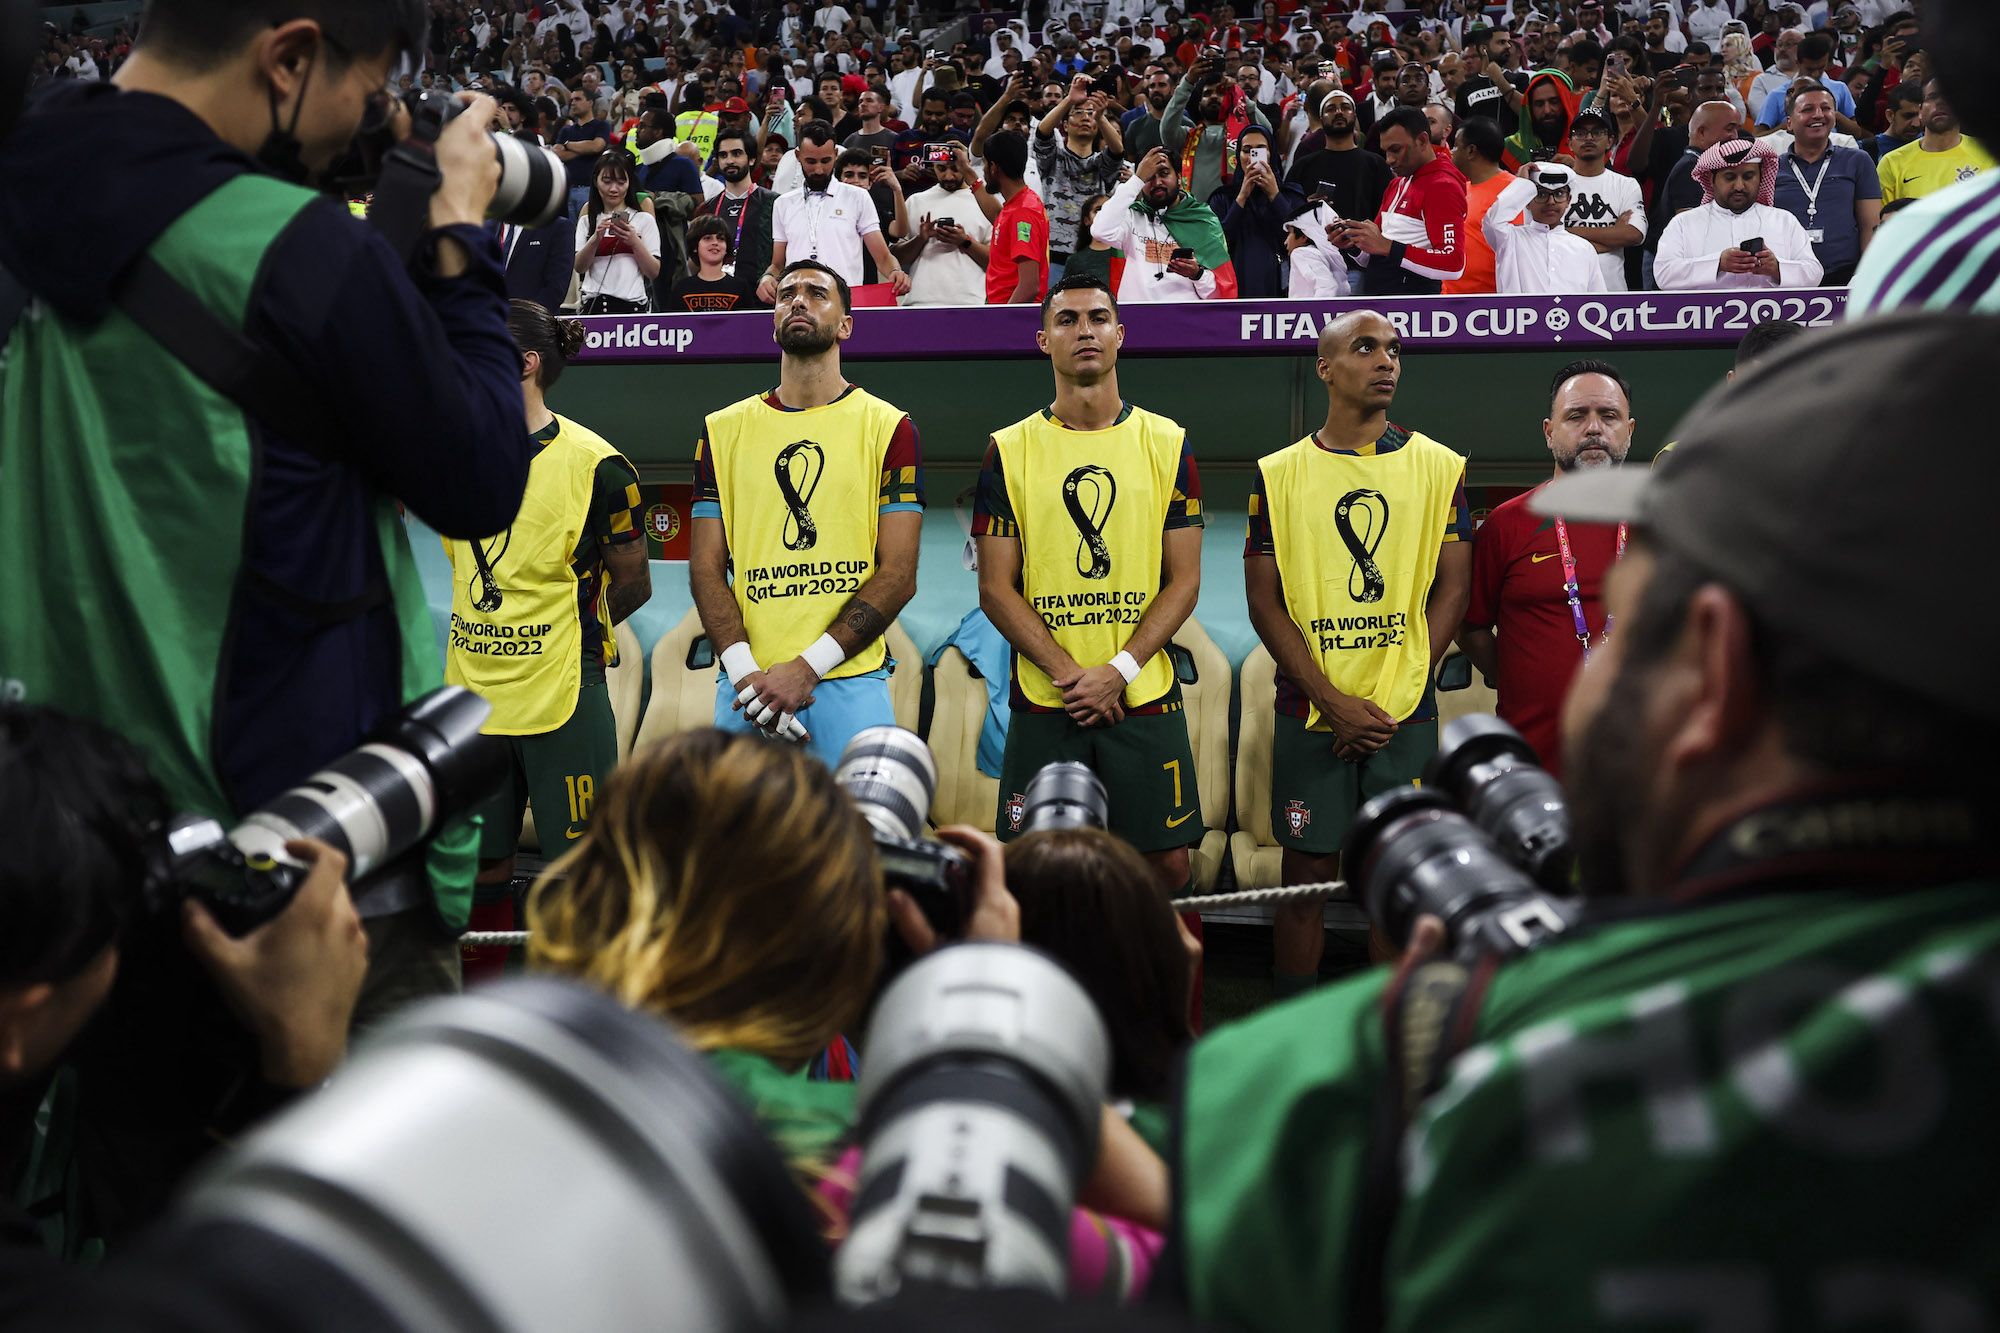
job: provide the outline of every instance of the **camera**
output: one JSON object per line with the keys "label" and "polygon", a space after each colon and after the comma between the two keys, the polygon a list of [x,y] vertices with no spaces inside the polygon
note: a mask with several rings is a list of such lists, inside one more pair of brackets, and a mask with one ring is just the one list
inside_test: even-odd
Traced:
{"label": "camera", "polygon": [[357,881],[421,843],[446,821],[474,807],[497,787],[505,760],[504,744],[480,731],[492,708],[469,689],[447,686],[422,696],[383,728],[378,737],[349,752],[226,831],[212,816],[184,814],[168,820],[146,883],[144,899],[156,914],[190,897],[201,903],[231,935],[241,937],[284,912],[309,872],[284,851],[287,841],[314,837],[347,855],[350,879]]}
{"label": "camera", "polygon": [[[414,90],[403,99],[410,117],[410,135],[399,143],[393,141],[393,118],[359,133],[330,175],[349,198],[372,191],[368,219],[400,255],[410,259],[427,228],[430,201],[444,179],[435,159],[435,146],[444,126],[463,112],[466,104],[447,94]],[[488,131],[501,167],[500,181],[487,211],[491,219],[529,228],[545,225],[560,215],[568,199],[565,168],[551,150]]]}
{"label": "camera", "polygon": [[156,1270],[226,1284],[271,1284],[270,1272],[288,1275],[286,1329],[383,1329],[398,1333],[527,1333],[531,1330],[777,1329],[828,1292],[826,1253],[805,1195],[746,1107],[670,1026],[577,982],[522,977],[412,1007],[369,1038],[327,1087],[267,1123],[203,1172],[150,1250]]}
{"label": "camera", "polygon": [[[957,938],[975,905],[970,861],[955,848],[924,836],[938,781],[934,757],[920,736],[897,726],[877,726],[858,732],[844,749],[834,777],[871,826],[887,887],[908,892],[941,938]],[[1023,796],[1021,832],[1107,827],[1109,797],[1102,783],[1086,765],[1071,760],[1045,764],[1031,779]]]}
{"label": "camera", "polygon": [[1094,1164],[1110,1062],[1109,1039],[1089,996],[1058,964],[1024,945],[977,943],[944,948],[912,965],[885,993],[868,1030],[859,1096],[862,1161],[847,1239],[834,1259],[834,1292],[848,1304],[865,1304],[912,1291],[1022,1287],[1061,1297],[1066,1287],[1070,1217],[1077,1189]]}
{"label": "camera", "polygon": [[1448,948],[1460,958],[1524,953],[1569,928],[1579,905],[1570,895],[1574,851],[1567,807],[1558,782],[1537,764],[1534,753],[1519,733],[1494,716],[1477,715],[1457,719],[1444,728],[1439,749],[1425,768],[1423,784],[1385,792],[1363,805],[1343,847],[1343,866],[1371,920],[1400,948],[1420,915],[1435,915],[1444,922]]}
{"label": "camera", "polygon": [[970,861],[957,849],[923,836],[938,780],[935,761],[927,745],[915,733],[895,726],[876,726],[858,732],[844,749],[834,776],[872,828],[887,887],[907,891],[940,937],[957,938],[974,905]]}

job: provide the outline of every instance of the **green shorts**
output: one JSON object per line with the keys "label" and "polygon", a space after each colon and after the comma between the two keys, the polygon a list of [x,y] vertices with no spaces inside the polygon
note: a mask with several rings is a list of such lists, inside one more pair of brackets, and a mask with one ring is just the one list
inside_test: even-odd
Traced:
{"label": "green shorts", "polygon": [[581,686],[575,711],[563,725],[548,733],[504,737],[509,751],[508,775],[499,792],[480,809],[483,817],[479,854],[482,860],[495,860],[516,853],[526,805],[532,800],[542,853],[551,860],[583,833],[602,783],[617,762],[616,731],[606,686],[599,682]]}
{"label": "green shorts", "polygon": [[1275,840],[1284,848],[1317,857],[1339,852],[1359,807],[1369,799],[1395,787],[1417,784],[1425,765],[1438,747],[1439,728],[1436,719],[1402,723],[1392,741],[1364,760],[1352,762],[1336,758],[1332,733],[1308,731],[1305,717],[1282,714],[1276,715],[1272,765],[1271,816]]}
{"label": "green shorts", "polygon": [[1073,760],[1086,764],[1102,779],[1109,796],[1109,831],[1144,853],[1197,843],[1203,834],[1194,764],[1179,683],[1174,684],[1163,712],[1131,715],[1109,728],[1081,728],[1063,712],[1040,713],[1015,710],[1010,718],[1000,779],[1000,805],[996,826],[999,839],[1006,842],[1019,834],[1026,788],[1035,773],[1048,763]]}

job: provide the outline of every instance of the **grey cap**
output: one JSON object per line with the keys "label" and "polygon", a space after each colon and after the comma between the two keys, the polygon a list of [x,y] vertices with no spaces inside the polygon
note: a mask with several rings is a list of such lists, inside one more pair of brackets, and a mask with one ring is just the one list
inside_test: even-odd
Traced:
{"label": "grey cap", "polygon": [[1876,678],[1988,720],[2000,721],[2000,695],[1989,679],[2000,641],[1987,580],[1996,469],[1994,430],[1984,389],[2000,382],[2000,317],[1925,311],[1859,321],[1800,337],[1703,398],[1682,421],[1673,452],[1652,469],[1631,466],[1570,474],[1542,489],[1531,504],[1537,512],[1595,524],[1630,523],[1652,543],[1688,558],[1735,591],[1759,618]]}

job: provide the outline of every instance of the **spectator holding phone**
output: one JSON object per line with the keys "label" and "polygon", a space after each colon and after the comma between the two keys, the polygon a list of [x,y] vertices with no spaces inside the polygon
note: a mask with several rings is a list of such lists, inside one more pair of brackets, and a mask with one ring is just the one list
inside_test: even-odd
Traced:
{"label": "spectator holding phone", "polygon": [[911,289],[899,304],[906,306],[974,306],[986,303],[985,281],[993,226],[966,185],[966,173],[955,144],[939,151],[938,161],[930,166],[938,184],[911,197],[906,204],[913,234],[892,244],[892,251],[910,274]]}
{"label": "spectator holding phone", "polygon": [[631,158],[618,149],[601,153],[590,185],[587,205],[577,218],[575,267],[581,278],[581,314],[638,313],[648,309],[649,284],[661,270],[661,239],[654,215],[630,205]]}
{"label": "spectator holding phone", "polygon": [[1230,180],[1210,198],[1209,207],[1218,216],[1237,277],[1240,297],[1266,299],[1284,296],[1281,267],[1286,247],[1285,222],[1308,204],[1300,187],[1279,182],[1270,136],[1260,127],[1248,126],[1237,136],[1235,157],[1239,167]]}
{"label": "spectator holding phone", "polygon": [[1049,217],[1051,280],[1058,281],[1072,251],[1079,245],[1079,221],[1083,203],[1092,196],[1115,190],[1123,162],[1123,138],[1117,121],[1107,112],[1111,100],[1103,91],[1093,91],[1089,75],[1075,75],[1064,97],[1041,118],[1031,141],[1042,184],[1041,193]]}
{"label": "spectator holding phone", "polygon": [[1100,242],[1124,253],[1124,261],[1116,295],[1120,303],[1228,299],[1236,295],[1236,277],[1227,242],[1214,211],[1182,188],[1179,170],[1165,148],[1154,148],[1142,159],[1130,180],[1121,184],[1100,210],[1090,233]]}
{"label": "spectator holding phone", "polygon": [[1655,264],[1655,278],[1662,290],[1734,288],[1817,287],[1824,273],[1803,228],[1791,214],[1774,206],[1777,156],[1769,146],[1755,140],[1737,140],[1716,144],[1703,154],[1693,173],[1705,192],[1702,206],[1673,218],[1661,237]]}
{"label": "spectator holding phone", "polygon": [[1463,275],[1467,184],[1449,160],[1435,154],[1424,112],[1411,107],[1398,107],[1378,122],[1377,131],[1384,157],[1396,176],[1376,221],[1347,220],[1340,225],[1339,244],[1354,252],[1363,269],[1361,292],[1367,295],[1436,295],[1444,282]]}

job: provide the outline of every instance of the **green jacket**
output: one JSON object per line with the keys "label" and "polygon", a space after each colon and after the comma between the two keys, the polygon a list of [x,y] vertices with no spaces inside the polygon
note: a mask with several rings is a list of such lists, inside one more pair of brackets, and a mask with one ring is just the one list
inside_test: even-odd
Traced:
{"label": "green jacket", "polygon": [[[1839,889],[1725,899],[1597,928],[1505,964],[1494,978],[1470,1044],[1420,1110],[1400,1149],[1404,1197],[1386,1246],[1386,1328],[1414,1330],[1642,1328],[1930,1327],[1918,1311],[1962,1310],[1970,1328],[2000,1312],[2000,1154],[1992,1146],[2000,1107],[2000,882],[1905,890]],[[1187,1289],[1198,1317],[1248,1329],[1345,1329],[1370,1124],[1386,1069],[1381,968],[1214,1033],[1191,1054],[1176,1170]]]}
{"label": "green jacket", "polygon": [[[0,358],[0,561],[12,571],[41,571],[13,583],[0,599],[0,690],[101,721],[136,743],[177,808],[232,819],[248,812],[232,808],[215,764],[213,724],[244,561],[242,515],[249,503],[262,449],[255,429],[238,406],[204,384],[117,308],[88,327],[38,306],[22,318]],[[266,252],[316,195],[266,175],[247,173],[229,180],[170,225],[147,252],[225,322],[241,328]],[[393,501],[376,502],[376,534],[400,631],[402,697],[410,700],[442,683],[442,660],[407,538]],[[467,823],[447,830],[431,848],[431,875],[442,917],[460,927],[469,911],[477,830]],[[161,452],[170,450],[175,466],[159,467]]]}

